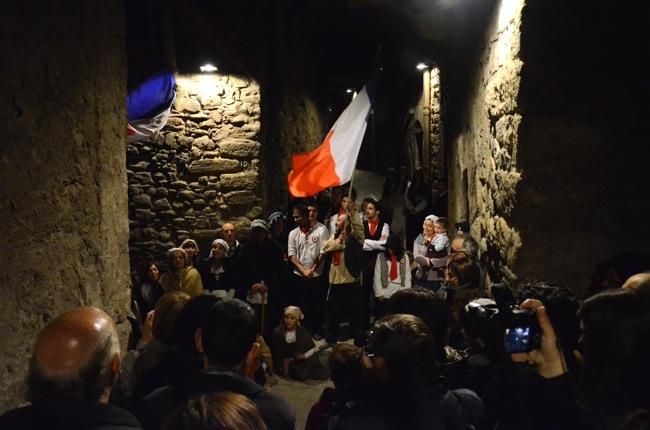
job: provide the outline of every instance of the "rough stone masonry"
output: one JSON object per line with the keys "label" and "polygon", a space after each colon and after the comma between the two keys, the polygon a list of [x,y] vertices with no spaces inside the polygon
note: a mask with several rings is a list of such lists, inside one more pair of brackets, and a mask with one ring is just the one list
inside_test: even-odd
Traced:
{"label": "rough stone masonry", "polygon": [[262,214],[263,200],[260,188],[260,145],[258,141],[260,129],[260,90],[257,83],[242,78],[212,74],[177,77],[177,95],[170,119],[160,134],[151,140],[127,145],[131,270],[136,273],[153,258],[164,263],[165,251],[189,237],[197,240],[203,255],[224,222],[232,222],[239,228],[247,228],[252,220]]}

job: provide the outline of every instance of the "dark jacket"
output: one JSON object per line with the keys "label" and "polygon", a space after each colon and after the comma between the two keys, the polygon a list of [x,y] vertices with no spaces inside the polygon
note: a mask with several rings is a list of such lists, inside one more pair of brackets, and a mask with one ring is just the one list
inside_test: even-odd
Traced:
{"label": "dark jacket", "polygon": [[28,430],[32,429],[65,430],[133,430],[142,428],[137,419],[129,412],[113,405],[74,399],[50,399],[10,411],[0,417],[0,430]]}
{"label": "dark jacket", "polygon": [[224,271],[217,280],[211,271],[213,262],[212,259],[208,258],[201,261],[198,268],[202,281],[205,290],[211,291],[220,290],[228,290],[232,288],[236,288],[236,273],[234,265],[234,261],[230,258],[226,257],[222,263]]}
{"label": "dark jacket", "polygon": [[450,390],[441,385],[432,383],[415,387],[402,395],[391,393],[378,394],[375,399],[347,403],[341,413],[330,420],[329,428],[333,430],[371,430],[413,429],[458,430],[472,428],[481,428],[484,421],[484,414],[482,402],[472,391],[464,389]]}
{"label": "dark jacket", "polygon": [[154,391],[144,399],[142,409],[139,414],[146,429],[159,429],[167,414],[174,410],[176,406],[189,399],[203,394],[228,391],[244,395],[250,399],[256,406],[261,416],[269,430],[293,430],[295,423],[295,413],[290,404],[283,399],[267,390],[252,380],[233,372],[208,369],[201,373],[199,377],[188,380],[185,384],[173,387],[167,386]]}
{"label": "dark jacket", "polygon": [[259,246],[251,241],[247,242],[242,245],[238,255],[231,268],[236,275],[236,290],[235,297],[240,299],[245,300],[251,286],[263,280],[269,289],[268,298],[269,304],[275,301],[275,289],[285,266],[282,248],[270,240]]}

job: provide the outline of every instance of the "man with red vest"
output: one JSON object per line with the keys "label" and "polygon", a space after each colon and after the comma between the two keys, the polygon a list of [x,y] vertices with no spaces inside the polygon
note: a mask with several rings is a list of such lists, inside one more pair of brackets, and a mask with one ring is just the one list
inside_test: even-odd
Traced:
{"label": "man with red vest", "polygon": [[373,296],[373,280],[377,255],[385,249],[386,240],[389,235],[389,225],[381,220],[381,208],[378,202],[373,198],[366,198],[366,206],[365,213],[366,219],[363,223],[365,237],[363,247],[364,253],[364,266],[362,278],[362,285],[364,297],[365,298],[363,312],[364,330],[369,329],[370,305],[370,301]]}

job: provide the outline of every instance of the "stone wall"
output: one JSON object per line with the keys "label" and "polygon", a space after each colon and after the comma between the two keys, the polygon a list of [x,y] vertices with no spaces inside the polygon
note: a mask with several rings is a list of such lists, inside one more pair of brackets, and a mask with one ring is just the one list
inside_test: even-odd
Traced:
{"label": "stone wall", "polygon": [[442,100],[441,87],[441,79],[440,70],[436,65],[431,69],[429,82],[430,90],[430,115],[429,119],[430,123],[429,127],[430,157],[430,173],[432,178],[437,179],[443,179],[446,175],[445,160],[442,142],[442,132],[441,109]]}
{"label": "stone wall", "polygon": [[[548,278],[566,284],[580,295],[584,293],[597,264],[617,254],[638,253],[647,254],[650,235],[648,187],[647,164],[650,154],[647,148],[647,104],[650,93],[646,68],[639,67],[637,53],[645,51],[649,35],[642,4],[630,4],[629,9],[612,8],[603,2],[590,3],[585,9],[585,2],[529,1],[523,11],[521,38],[521,57],[525,65],[522,71],[519,102],[522,119],[519,129],[519,148],[517,161],[523,173],[519,189],[518,203],[512,213],[511,222],[520,231],[523,243],[515,267],[516,273],[523,278]],[[625,258],[621,276],[630,275],[625,271],[650,269],[643,265],[636,267],[632,258]]]}
{"label": "stone wall", "polygon": [[265,136],[263,151],[265,174],[264,184],[268,203],[268,212],[279,210],[286,211],[288,203],[288,191],[287,176],[291,168],[291,157],[296,154],[310,151],[320,145],[325,138],[327,125],[313,97],[308,94],[303,88],[286,88],[284,94],[275,94],[277,100],[267,104],[267,114],[264,119],[267,132]]}
{"label": "stone wall", "polygon": [[3,4],[3,24],[0,30],[0,80],[0,123],[3,127],[0,149],[0,235],[5,245],[0,252],[0,350],[0,413],[24,401],[24,380],[35,336],[43,326],[64,311],[82,304],[91,304],[104,309],[114,317],[124,342],[128,329],[129,277],[126,166],[124,146],[126,78],[123,1],[107,1],[87,5],[83,1],[63,4],[28,1]]}
{"label": "stone wall", "polygon": [[170,119],[159,135],[149,141],[135,143],[127,146],[127,159],[129,174],[129,206],[131,267],[135,273],[153,257],[164,263],[166,250],[189,237],[198,241],[202,257],[208,252],[210,242],[216,238],[223,222],[233,222],[240,230],[248,228],[252,219],[263,215],[264,201],[260,184],[261,169],[260,154],[261,144],[257,141],[260,128],[260,90],[256,82],[244,78],[214,74],[184,75],[177,77],[177,95]]}
{"label": "stone wall", "polygon": [[642,52],[649,33],[638,9],[617,11],[599,2],[589,6],[559,1],[523,0],[502,0],[496,3],[483,39],[479,64],[452,73],[472,76],[471,88],[450,144],[450,207],[452,223],[466,216],[471,220],[471,233],[480,239],[482,261],[487,265],[490,280],[543,279],[563,283],[581,296],[585,291],[596,264],[617,254],[630,253],[647,254],[650,226],[643,217],[650,212],[650,199],[646,198],[648,153],[643,120],[650,91],[644,71],[620,46],[632,52]]}
{"label": "stone wall", "polygon": [[518,128],[522,118],[517,107],[522,63],[519,57],[519,43],[523,0],[502,0],[496,6],[485,37],[484,50],[474,77],[466,107],[466,128],[451,147],[452,167],[450,213],[452,223],[469,218],[471,225],[471,235],[480,239],[481,259],[487,265],[490,282],[516,278],[512,269],[521,243],[520,232],[509,223],[509,216],[517,201],[516,187],[521,178],[521,171],[517,165]]}

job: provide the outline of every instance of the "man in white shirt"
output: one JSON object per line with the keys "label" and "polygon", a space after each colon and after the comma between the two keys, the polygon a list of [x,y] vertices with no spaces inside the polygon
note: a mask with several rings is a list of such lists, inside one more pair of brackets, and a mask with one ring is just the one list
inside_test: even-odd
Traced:
{"label": "man in white shirt", "polygon": [[292,281],[294,293],[293,298],[304,312],[304,325],[316,339],[320,339],[323,329],[324,300],[326,289],[326,284],[322,277],[324,266],[325,255],[322,248],[329,235],[328,229],[321,223],[317,221],[318,210],[315,204],[308,206],[300,204],[295,207],[294,211],[298,216],[297,220],[298,226],[289,233],[288,242],[288,256],[294,267]]}

